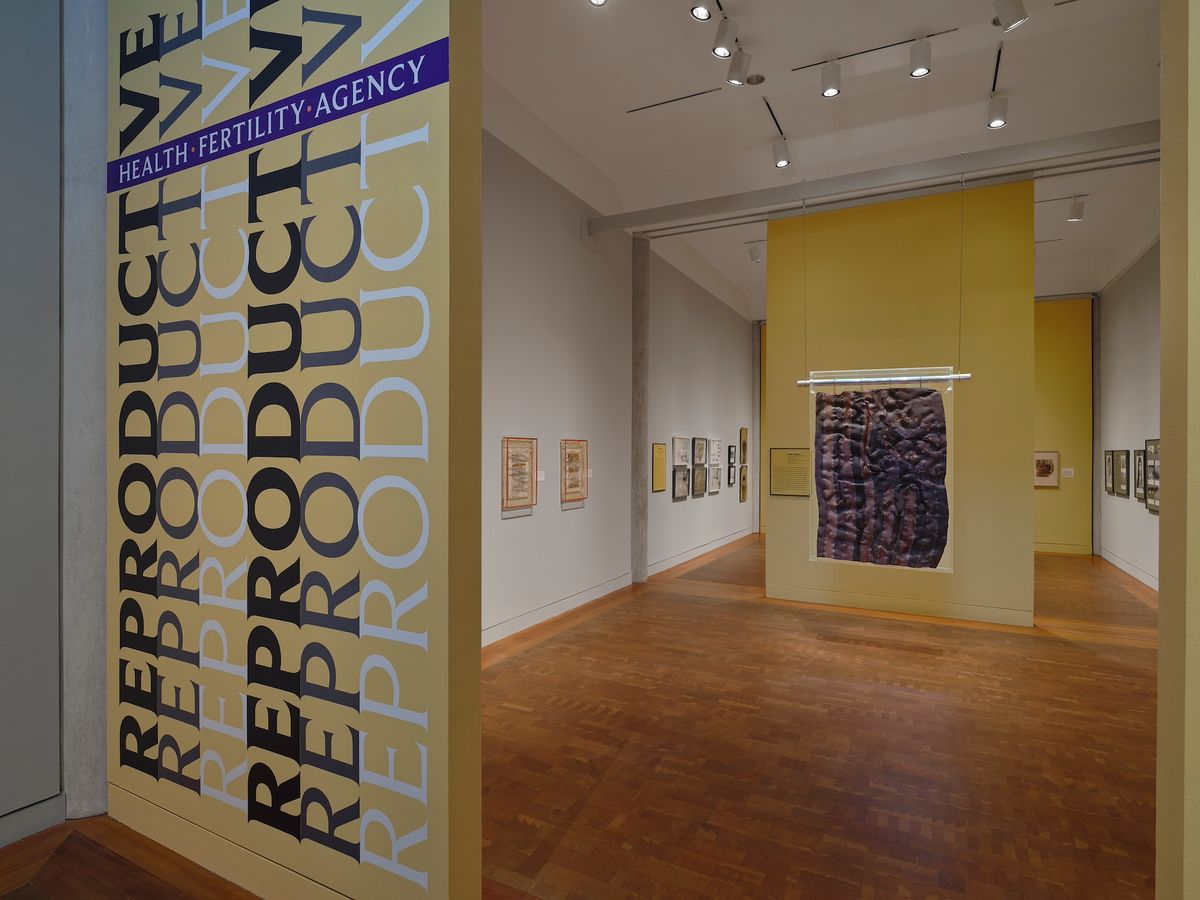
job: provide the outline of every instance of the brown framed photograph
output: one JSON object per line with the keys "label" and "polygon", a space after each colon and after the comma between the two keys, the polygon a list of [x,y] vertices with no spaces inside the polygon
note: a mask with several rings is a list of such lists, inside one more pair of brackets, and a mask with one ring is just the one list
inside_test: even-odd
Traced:
{"label": "brown framed photograph", "polygon": [[537,502],[537,471],[538,443],[537,438],[506,437],[502,439],[502,511],[506,512],[510,511],[533,508]]}
{"label": "brown framed photograph", "polygon": [[707,465],[708,459],[708,441],[704,438],[694,437],[692,440],[692,458],[691,462],[693,466]]}
{"label": "brown framed photograph", "polygon": [[1113,452],[1114,456],[1114,495],[1119,497],[1128,498],[1130,494],[1130,450],[1118,450]]}
{"label": "brown framed photograph", "polygon": [[588,498],[589,479],[588,468],[588,441],[584,439],[563,439],[560,443],[560,488],[561,504],[585,502]]}
{"label": "brown framed photograph", "polygon": [[1134,456],[1133,468],[1134,478],[1134,495],[1136,500],[1145,501],[1146,497],[1146,484],[1145,449],[1134,449]]}
{"label": "brown framed photograph", "polygon": [[708,468],[706,463],[694,465],[692,468],[692,497],[701,497],[706,495],[708,489],[707,480]]}
{"label": "brown framed photograph", "polygon": [[743,503],[747,502],[748,496],[748,465],[740,465],[739,484],[739,502]]}
{"label": "brown framed photograph", "polygon": [[673,469],[673,500],[687,500],[690,490],[690,474],[691,470],[689,466],[675,466]]}
{"label": "brown framed photograph", "polygon": [[1149,511],[1156,514],[1160,511],[1160,477],[1161,471],[1160,448],[1160,438],[1145,441],[1145,480],[1146,506]]}
{"label": "brown framed photograph", "polygon": [[743,465],[748,464],[748,428],[742,427],[739,434],[740,462]]}
{"label": "brown framed photograph", "polygon": [[1060,477],[1059,466],[1060,460],[1058,451],[1035,451],[1034,458],[1034,486],[1055,488],[1060,486]]}
{"label": "brown framed photograph", "polygon": [[1114,484],[1113,451],[1104,451],[1103,459],[1104,477],[1104,491],[1110,495],[1114,493]]}

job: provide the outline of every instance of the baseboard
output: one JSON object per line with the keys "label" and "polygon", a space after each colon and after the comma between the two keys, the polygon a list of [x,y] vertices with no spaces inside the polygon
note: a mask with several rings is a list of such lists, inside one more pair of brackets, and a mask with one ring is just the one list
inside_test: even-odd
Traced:
{"label": "baseboard", "polygon": [[632,584],[631,572],[565,598],[560,599],[509,620],[483,629],[481,646],[486,646],[536,626],[544,622],[562,615],[620,589]]}
{"label": "baseboard", "polygon": [[61,793],[55,796],[0,816],[0,848],[65,821],[65,799]]}
{"label": "baseboard", "polygon": [[751,526],[695,548],[691,549],[650,565],[648,569],[648,576],[656,575],[689,561],[697,557],[747,536],[755,533],[755,528]]}
{"label": "baseboard", "polygon": [[1155,590],[1159,590],[1159,579],[1155,576],[1108,550],[1102,548],[1099,555],[1108,562]]}
{"label": "baseboard", "polygon": [[111,817],[222,877],[262,897],[311,898],[315,900],[344,900],[344,895],[303,876],[296,872],[148,801],[116,785],[109,783],[109,813]]}
{"label": "baseboard", "polygon": [[918,615],[1024,627],[1033,627],[1033,611],[978,606],[955,603],[945,603],[911,598],[853,593],[768,584],[765,590],[768,598],[858,609],[914,614]]}
{"label": "baseboard", "polygon": [[1093,548],[1090,544],[1084,545],[1053,543],[1035,542],[1034,549],[1036,553],[1045,553],[1059,555],[1068,555],[1093,556]]}

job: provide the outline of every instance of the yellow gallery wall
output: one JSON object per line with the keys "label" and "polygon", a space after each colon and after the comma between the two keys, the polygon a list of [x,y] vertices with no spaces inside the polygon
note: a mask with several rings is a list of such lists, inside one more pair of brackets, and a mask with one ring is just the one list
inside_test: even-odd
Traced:
{"label": "yellow gallery wall", "polygon": [[[1035,303],[1035,451],[1057,451],[1060,455],[1060,484],[1054,488],[1035,488],[1035,549],[1039,551],[1090,555],[1092,551],[1092,410],[1092,300],[1088,298]],[[1073,469],[1073,477],[1066,478],[1064,472]]]}
{"label": "yellow gallery wall", "polygon": [[1033,185],[1020,183],[841,210],[772,222],[769,229],[768,320],[763,408],[763,447],[812,447],[808,394],[794,384],[810,371],[952,365],[975,378],[955,389],[953,421],[954,464],[951,514],[953,573],[817,561],[809,559],[809,498],[766,497],[767,591],[769,597],[1028,625],[1032,624],[1034,500],[1031,484],[1031,455],[1034,449],[1033,376],[1034,322],[1033,283]]}

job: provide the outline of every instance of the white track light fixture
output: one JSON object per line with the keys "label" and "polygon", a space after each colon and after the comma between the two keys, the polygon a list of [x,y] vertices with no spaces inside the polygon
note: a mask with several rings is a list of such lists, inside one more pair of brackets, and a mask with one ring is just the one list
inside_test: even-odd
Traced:
{"label": "white track light fixture", "polygon": [[751,62],[751,54],[740,48],[732,56],[729,70],[726,81],[731,85],[740,86],[745,85]]}
{"label": "white track light fixture", "polygon": [[752,242],[749,247],[749,254],[751,261],[757,264],[763,262],[763,254],[761,244],[758,242]]}
{"label": "white track light fixture", "polygon": [[987,128],[994,130],[1005,127],[1008,121],[1008,102],[1007,97],[1000,95],[994,95],[989,102],[988,109],[988,113]]}
{"label": "white track light fixture", "polygon": [[693,2],[689,0],[690,14],[693,20],[700,22],[706,22],[711,20],[713,14],[710,2]]}
{"label": "white track light fixture", "polygon": [[606,5],[607,0],[589,0],[592,6],[597,8]]}
{"label": "white track light fixture", "polygon": [[914,79],[924,78],[931,74],[932,68],[932,48],[929,40],[923,39],[913,42],[910,48],[910,77]]}
{"label": "white track light fixture", "polygon": [[839,62],[834,60],[825,64],[821,69],[822,87],[822,98],[836,98],[841,92],[841,67]]}
{"label": "white track light fixture", "polygon": [[1079,223],[1083,221],[1084,217],[1084,209],[1085,205],[1083,200],[1079,198],[1074,198],[1071,202],[1067,219],[1068,223]]}
{"label": "white track light fixture", "polygon": [[780,139],[774,145],[773,149],[775,165],[777,169],[782,169],[788,167],[791,163],[790,155],[787,140],[785,139]]}
{"label": "white track light fixture", "polygon": [[730,59],[736,50],[736,40],[739,28],[737,22],[726,17],[721,20],[712,51],[713,55],[720,59]]}
{"label": "white track light fixture", "polygon": [[1004,33],[1011,32],[1029,19],[1022,0],[994,0],[994,5],[996,12],[995,24],[1002,28]]}

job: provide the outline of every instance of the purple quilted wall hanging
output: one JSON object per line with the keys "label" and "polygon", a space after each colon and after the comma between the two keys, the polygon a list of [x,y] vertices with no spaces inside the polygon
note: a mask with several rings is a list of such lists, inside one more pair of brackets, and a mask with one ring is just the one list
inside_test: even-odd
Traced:
{"label": "purple quilted wall hanging", "polygon": [[949,500],[946,485],[948,458],[946,411],[940,392],[928,389],[897,388],[816,394],[815,469],[818,506],[817,557],[908,568],[938,569],[946,549],[949,520]]}

